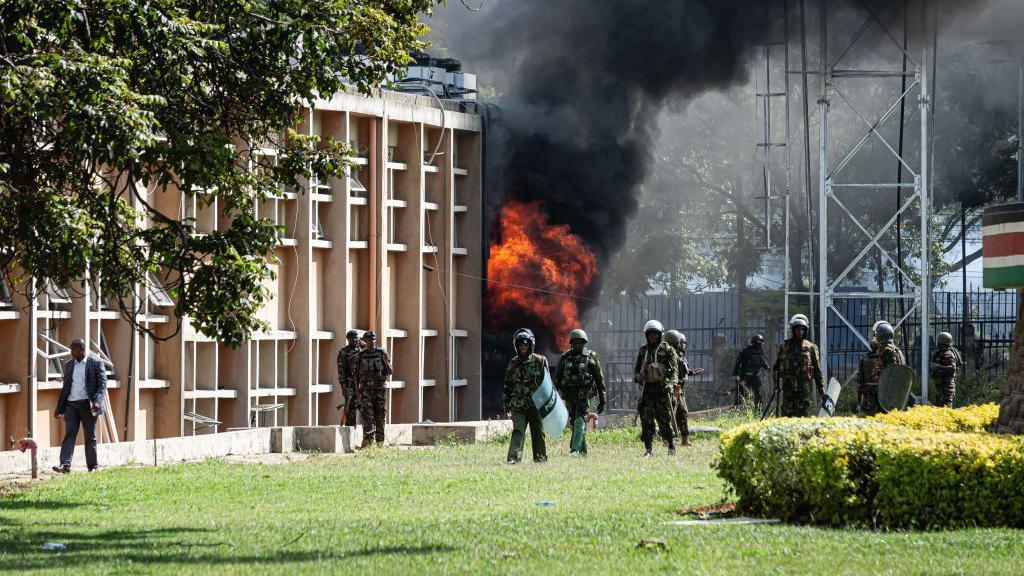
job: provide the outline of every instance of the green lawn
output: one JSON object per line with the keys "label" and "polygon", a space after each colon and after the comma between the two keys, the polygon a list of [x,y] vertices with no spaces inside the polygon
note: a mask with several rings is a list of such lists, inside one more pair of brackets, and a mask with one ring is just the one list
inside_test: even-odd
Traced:
{"label": "green lawn", "polygon": [[[56,479],[31,489],[0,497],[0,571],[71,570],[77,572],[292,573],[409,574],[432,573],[504,574],[657,573],[718,574],[1019,574],[1024,568],[1024,531],[1002,530],[885,533],[820,529],[797,526],[667,526],[678,508],[718,502],[725,489],[709,466],[718,442],[706,438],[671,459],[659,448],[654,459],[644,460],[634,430],[605,431],[591,437],[592,455],[584,460],[569,459],[564,436],[546,464],[504,465],[505,444],[406,450],[377,448],[353,457],[320,457],[288,465],[211,462],[150,469],[117,469]],[[634,550],[641,538],[664,538],[668,551]],[[68,551],[60,554],[41,550],[47,540],[66,543]],[[552,507],[536,506],[538,501],[555,501]]]}

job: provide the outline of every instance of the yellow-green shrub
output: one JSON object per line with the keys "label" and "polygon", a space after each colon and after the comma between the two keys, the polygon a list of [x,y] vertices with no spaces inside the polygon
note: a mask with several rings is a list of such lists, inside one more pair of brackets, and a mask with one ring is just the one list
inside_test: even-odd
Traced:
{"label": "yellow-green shrub", "polygon": [[746,512],[789,520],[804,520],[810,512],[809,499],[805,492],[805,484],[797,460],[800,449],[816,438],[826,437],[841,430],[883,427],[880,423],[857,418],[803,419],[788,418],[753,423],[737,427],[723,434],[720,456],[715,465],[720,476],[728,482],[738,497],[740,507]]}
{"label": "yellow-green shrub", "polygon": [[743,512],[817,524],[931,528],[955,526],[1024,526],[1024,438],[981,433],[939,432],[903,427],[871,419],[837,418],[822,420],[793,418],[744,425],[724,434],[717,468],[720,476],[727,480],[738,497],[738,506]]}
{"label": "yellow-green shrub", "polygon": [[877,421],[919,430],[945,431],[956,432],[986,432],[992,430],[998,417],[999,406],[993,403],[966,407],[957,409],[928,406],[918,406],[908,410],[877,415],[871,418]]}

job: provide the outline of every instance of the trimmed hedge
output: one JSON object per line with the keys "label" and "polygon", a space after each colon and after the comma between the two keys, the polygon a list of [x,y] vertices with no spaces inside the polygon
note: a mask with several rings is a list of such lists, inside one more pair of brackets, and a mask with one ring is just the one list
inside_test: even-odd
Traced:
{"label": "trimmed hedge", "polygon": [[918,430],[980,433],[992,431],[998,418],[999,405],[994,403],[956,409],[948,408],[938,408],[930,406],[918,406],[908,410],[876,415],[870,419],[881,422]]}
{"label": "trimmed hedge", "polygon": [[979,433],[939,432],[902,427],[872,419],[834,418],[830,419],[782,419],[745,425],[724,433],[720,457],[715,465],[720,476],[728,482],[738,497],[738,508],[744,513],[774,517],[789,521],[831,525],[929,528],[971,526],[1005,526],[1024,527],[1024,438]]}

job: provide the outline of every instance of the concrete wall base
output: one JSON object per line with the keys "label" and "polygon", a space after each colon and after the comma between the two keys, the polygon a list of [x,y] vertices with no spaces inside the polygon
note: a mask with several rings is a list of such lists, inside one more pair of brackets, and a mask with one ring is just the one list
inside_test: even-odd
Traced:
{"label": "concrete wall base", "polygon": [[322,452],[327,453],[350,453],[355,451],[360,445],[362,441],[362,426],[353,427],[347,426],[310,426],[291,428],[293,435],[293,450]]}
{"label": "concrete wall base", "polygon": [[494,420],[488,421],[422,424],[412,424],[412,445],[425,446],[434,445],[439,441],[451,439],[459,443],[471,443],[484,442],[503,435],[511,433],[512,427],[511,420]]}
{"label": "concrete wall base", "polygon": [[[115,443],[100,444],[97,449],[98,463],[102,468],[126,465],[156,465],[238,455],[251,455],[292,452],[297,450],[330,453],[351,453],[359,448],[363,440],[363,426],[317,426],[313,427],[284,427],[237,430],[215,434]],[[484,421],[441,424],[402,424],[388,425],[385,430],[385,445],[433,445],[449,436],[463,443],[483,442],[511,432],[512,426],[509,420]],[[28,473],[31,469],[31,454],[18,451],[0,451],[0,475]],[[59,447],[41,448],[38,453],[40,470],[46,472],[59,463]],[[77,445],[71,465],[77,469],[85,469],[84,447]]]}
{"label": "concrete wall base", "polygon": [[[98,444],[97,457],[99,466],[106,467],[137,464],[142,465],[153,465],[235,455],[265,454],[271,451],[272,430],[268,428],[232,431],[217,434],[115,443]],[[31,472],[31,458],[29,452],[7,451],[0,453],[0,474],[12,474]],[[39,467],[43,471],[48,471],[59,464],[60,447],[51,447],[38,450]],[[72,468],[86,468],[84,446],[77,445],[72,460]]]}

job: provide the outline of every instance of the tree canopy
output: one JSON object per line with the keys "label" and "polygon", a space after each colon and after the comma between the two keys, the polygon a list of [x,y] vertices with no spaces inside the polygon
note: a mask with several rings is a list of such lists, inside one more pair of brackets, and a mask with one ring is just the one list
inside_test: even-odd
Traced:
{"label": "tree canopy", "polygon": [[[188,317],[198,331],[228,343],[239,343],[263,325],[255,315],[269,297],[265,283],[273,274],[266,257],[277,243],[278,228],[257,214],[257,203],[288,188],[299,189],[308,178],[342,174],[349,153],[347,143],[298,134],[302,106],[352,85],[366,94],[408,63],[410,53],[420,49],[425,28],[417,19],[432,8],[436,0],[79,0],[1,0],[0,15],[0,270],[16,290],[27,291],[32,277],[65,287],[85,278],[98,292],[119,302],[123,316],[135,324],[132,296],[156,273],[176,300],[176,317]],[[148,189],[176,188],[204,203],[219,202],[226,224],[209,234],[196,235],[194,219],[181,220],[158,209]],[[278,162],[262,162],[253,151],[267,145],[279,149]]]}

